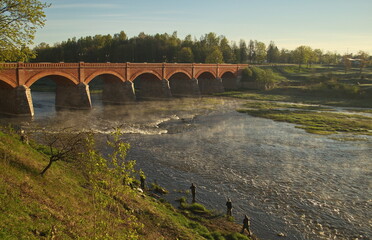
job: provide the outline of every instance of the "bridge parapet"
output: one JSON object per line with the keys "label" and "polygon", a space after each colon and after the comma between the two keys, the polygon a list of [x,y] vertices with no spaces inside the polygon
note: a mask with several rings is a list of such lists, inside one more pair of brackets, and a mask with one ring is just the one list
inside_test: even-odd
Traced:
{"label": "bridge parapet", "polygon": [[77,63],[19,63],[18,66],[20,68],[39,69],[56,69],[65,68],[76,68],[80,65]]}
{"label": "bridge parapet", "polygon": [[125,68],[127,67],[127,63],[88,63],[80,62],[80,67],[89,68]]}

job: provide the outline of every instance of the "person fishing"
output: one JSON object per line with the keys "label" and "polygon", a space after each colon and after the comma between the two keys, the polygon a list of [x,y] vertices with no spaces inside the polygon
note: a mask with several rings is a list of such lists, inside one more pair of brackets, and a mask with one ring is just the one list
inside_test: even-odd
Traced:
{"label": "person fishing", "polygon": [[232,203],[230,198],[229,197],[226,203],[227,209],[227,214],[225,215],[229,216],[232,216]]}
{"label": "person fishing", "polygon": [[248,236],[252,236],[252,234],[250,228],[250,220],[246,214],[243,220],[243,226],[241,232],[243,235],[245,228],[248,232]]}
{"label": "person fishing", "polygon": [[190,187],[192,195],[192,203],[195,203],[196,201],[195,196],[196,198],[196,185],[195,187],[194,183],[192,183],[191,187]]}

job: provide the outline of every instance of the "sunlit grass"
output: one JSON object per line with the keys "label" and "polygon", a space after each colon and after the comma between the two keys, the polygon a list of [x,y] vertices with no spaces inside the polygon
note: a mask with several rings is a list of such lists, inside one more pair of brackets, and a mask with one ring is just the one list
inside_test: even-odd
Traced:
{"label": "sunlit grass", "polygon": [[331,93],[326,91],[324,92],[309,89],[304,86],[291,86],[287,87],[277,88],[267,91],[246,90],[236,91],[231,91],[218,94],[215,95],[220,96],[230,97],[249,100],[272,101],[288,102],[295,103],[301,103],[317,105],[323,105],[347,107],[372,108],[372,96],[368,96],[368,95],[364,98],[349,98],[341,94]]}
{"label": "sunlit grass", "polygon": [[272,120],[298,124],[298,127],[303,129],[310,133],[327,135],[325,134],[332,134],[340,132],[361,135],[372,135],[372,118],[354,114],[349,114],[325,112],[303,111],[295,111],[271,109],[239,109],[238,111],[242,113],[247,113],[253,116],[267,118]]}
{"label": "sunlit grass", "polygon": [[288,103],[268,102],[264,101],[252,101],[250,102],[246,102],[243,107],[257,109],[255,108],[264,109],[284,109],[282,108],[288,109],[286,108],[295,109],[308,110],[327,111],[333,111],[333,108],[323,106],[315,105],[294,104]]}

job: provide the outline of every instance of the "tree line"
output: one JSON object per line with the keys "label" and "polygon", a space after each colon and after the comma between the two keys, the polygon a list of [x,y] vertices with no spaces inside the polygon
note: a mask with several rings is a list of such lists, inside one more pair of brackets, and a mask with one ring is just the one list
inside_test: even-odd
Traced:
{"label": "tree line", "polygon": [[336,64],[343,63],[346,69],[350,68],[353,62],[357,62],[362,70],[372,59],[365,51],[359,51],[356,55],[348,54],[341,55],[335,52],[313,49],[308,46],[299,46],[294,50],[280,49],[271,41],[267,47],[265,43],[255,40],[251,40],[247,43],[244,39],[238,43],[229,41],[225,36],[219,36],[215,33],[208,33],[197,39],[189,35],[181,40],[175,31],[172,35],[166,33],[162,34],[149,35],[142,32],[137,36],[128,38],[124,31],[113,35],[99,35],[69,39],[51,46],[46,43],[41,43],[32,50],[28,46],[32,45],[37,29],[43,27],[46,17],[43,10],[51,5],[35,0],[21,1],[17,0],[0,1],[0,62],[22,61],[53,62],[76,62],[80,61],[91,62],[173,62],[186,63],[190,62],[205,63],[288,63],[305,64],[309,66],[316,63],[327,64]]}
{"label": "tree line", "polygon": [[370,56],[365,51],[359,51],[357,55],[347,54],[341,55],[336,52],[327,51],[325,52],[320,49],[313,49],[308,46],[300,46],[293,50],[289,50],[284,48],[280,49],[272,40],[268,45],[255,39],[248,42],[241,40],[237,43],[229,40],[224,36],[219,36],[215,33],[211,32],[204,35],[197,39],[188,34],[183,40],[177,36],[177,32],[151,35],[146,34],[142,32],[137,36],[128,38],[125,32],[121,32],[113,35],[99,35],[68,39],[68,40],[51,46],[43,42],[34,48],[38,56],[31,61],[40,62],[77,62],[81,61],[88,62],[146,62],[151,63],[155,62],[202,63],[249,63],[253,64],[274,63],[287,63],[311,66],[313,64],[339,64],[345,62],[346,59],[359,59],[370,60]]}

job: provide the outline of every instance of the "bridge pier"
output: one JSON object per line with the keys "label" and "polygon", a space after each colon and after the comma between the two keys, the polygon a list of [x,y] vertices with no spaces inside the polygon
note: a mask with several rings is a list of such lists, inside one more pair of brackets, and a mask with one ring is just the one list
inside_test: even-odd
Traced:
{"label": "bridge pier", "polygon": [[198,96],[202,95],[201,94],[198,82],[198,79],[194,78],[190,80],[192,81],[191,82],[193,95]]}
{"label": "bridge pier", "polygon": [[83,83],[79,83],[78,85],[57,85],[56,92],[56,98],[55,105],[57,109],[60,108],[84,109],[91,109],[92,105],[90,96],[89,87],[87,84]]}
{"label": "bridge pier", "polygon": [[35,115],[34,114],[34,111],[30,89],[26,86],[22,85],[12,89],[10,88],[0,89],[0,112],[8,114],[31,116]]}
{"label": "bridge pier", "polygon": [[136,99],[135,93],[134,86],[133,82],[127,81],[123,82],[111,82],[108,84],[104,84],[103,90],[102,97],[103,102],[108,103],[112,103],[123,104],[129,102],[135,101]]}
{"label": "bridge pier", "polygon": [[165,79],[163,79],[162,82],[162,88],[163,96],[160,96],[164,98],[168,98],[172,97],[171,90],[170,91],[169,81]]}

